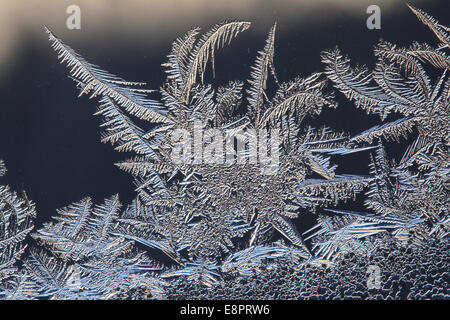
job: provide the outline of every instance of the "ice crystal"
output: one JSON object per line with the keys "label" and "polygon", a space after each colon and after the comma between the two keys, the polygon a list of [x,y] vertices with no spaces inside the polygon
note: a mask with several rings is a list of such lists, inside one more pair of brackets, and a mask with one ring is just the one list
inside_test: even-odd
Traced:
{"label": "ice crystal", "polygon": [[[373,73],[361,67],[354,69],[338,49],[323,52],[324,72],[281,82],[275,71],[276,23],[270,30],[264,47],[258,53],[247,82],[233,81],[219,88],[205,82],[217,71],[214,64],[215,53],[251,26],[249,22],[223,22],[199,37],[200,28],[195,28],[175,41],[165,63],[166,79],[158,91],[145,89],[144,83],[126,81],[88,62],[46,28],[51,45],[62,63],[66,64],[82,95],[87,94],[99,101],[97,115],[103,117],[102,141],[110,143],[119,151],[131,153],[132,157],[115,165],[135,177],[136,196],[132,203],[123,207],[117,194],[94,206],[89,196],[59,210],[53,220],[32,233],[32,248],[27,250],[24,241],[33,228],[34,206],[24,195],[20,197],[6,186],[0,186],[0,297],[7,299],[47,298],[58,299],[111,299],[135,296],[139,298],[192,297],[208,287],[207,297],[242,297],[235,292],[248,277],[252,291],[248,295],[259,297],[258,285],[251,282],[259,278],[270,284],[279,278],[282,284],[275,293],[267,291],[262,297],[277,298],[279,292],[290,292],[289,298],[339,297],[331,283],[344,275],[346,268],[365,266],[369,260],[381,258],[386,250],[400,259],[416,259],[415,255],[392,247],[397,245],[425,256],[429,249],[448,246],[449,225],[449,135],[450,81],[447,75],[450,63],[446,52],[450,43],[449,30],[423,11],[410,7],[420,20],[432,30],[442,44],[439,48],[415,43],[408,49],[382,41],[374,50],[378,60]],[[338,108],[332,90],[326,86],[329,81],[358,107],[380,115],[383,121],[392,114],[400,114],[402,118],[381,124],[353,137],[325,126],[314,128],[307,125],[305,119],[321,113],[323,108]],[[196,155],[188,154],[182,162],[173,161],[174,143],[170,135],[178,129],[195,130],[218,130],[230,144],[225,145],[232,158],[243,161],[206,163],[195,159]],[[272,162],[249,162],[248,153],[237,148],[241,131],[260,132],[279,132],[278,162],[274,175]],[[369,175],[339,174],[333,158],[376,148],[372,156]],[[419,134],[398,162],[391,160],[383,147],[383,140],[396,140],[416,129]],[[366,212],[337,209],[337,205],[355,198],[359,193],[365,197]],[[317,224],[308,231],[302,224],[302,215],[316,213]],[[442,75],[433,84],[423,64],[439,69]],[[305,281],[320,282],[319,293],[305,287]],[[360,286],[344,295],[366,298]],[[301,280],[285,272],[287,268],[305,276]],[[156,249],[167,258],[158,262],[153,254]],[[199,147],[204,148],[211,137],[206,134]],[[0,161],[0,176],[6,173],[4,163]],[[136,125],[136,117],[146,123],[147,127]],[[272,96],[267,89],[269,83],[276,88]],[[233,285],[224,288],[225,278]]]}

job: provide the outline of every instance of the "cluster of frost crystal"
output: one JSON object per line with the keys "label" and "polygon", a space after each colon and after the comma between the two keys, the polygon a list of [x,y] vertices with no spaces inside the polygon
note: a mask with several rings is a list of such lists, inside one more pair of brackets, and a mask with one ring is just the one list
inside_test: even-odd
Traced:
{"label": "cluster of frost crystal", "polygon": [[[264,48],[259,51],[247,82],[233,81],[219,88],[205,82],[207,71],[215,72],[214,57],[217,51],[251,26],[249,22],[223,22],[201,36],[197,27],[175,41],[164,67],[168,76],[158,91],[144,89],[144,84],[123,80],[86,61],[47,29],[50,42],[62,63],[66,64],[82,95],[87,94],[100,100],[96,115],[104,117],[102,140],[134,156],[116,165],[134,177],[136,196],[132,203],[124,206],[119,201],[119,195],[113,195],[97,205],[88,197],[60,209],[52,221],[33,231],[34,206],[25,195],[20,197],[5,186],[0,186],[0,299],[52,299],[193,298],[357,298],[448,298],[448,265],[450,162],[449,153],[450,125],[449,30],[423,11],[410,7],[420,20],[431,29],[442,43],[438,48],[416,43],[405,49],[382,41],[374,50],[378,60],[373,71],[353,67],[338,49],[322,52],[325,71],[283,82],[279,80],[274,67],[276,24],[270,30]],[[358,107],[380,115],[382,123],[353,137],[325,126],[314,128],[306,125],[306,118],[320,114],[323,108],[338,108],[329,82]],[[212,131],[224,139],[226,151],[237,161],[198,162],[198,153],[182,153],[181,162],[173,160],[179,142],[173,139],[174,133],[193,132],[195,148],[211,148]],[[338,157],[352,157],[354,153],[371,151],[368,175],[341,173],[334,161]],[[252,161],[250,151],[238,147],[240,143],[249,144],[265,132],[276,133],[267,147],[277,161]],[[392,161],[383,144],[415,135],[415,140],[405,151],[400,161]],[[336,205],[353,200],[359,193],[364,197],[365,211],[337,210]],[[367,269],[374,264],[382,273],[380,289],[367,288]],[[303,214],[315,213],[316,225],[302,233]],[[437,70],[441,76],[432,82],[425,68]],[[401,115],[397,120],[385,123],[386,117],[394,113]],[[200,129],[204,135],[196,146],[195,130]],[[272,96],[267,89],[269,80],[277,88]],[[167,258],[157,262],[155,250]],[[0,161],[0,176],[7,171]],[[145,127],[137,126],[136,117]]]}

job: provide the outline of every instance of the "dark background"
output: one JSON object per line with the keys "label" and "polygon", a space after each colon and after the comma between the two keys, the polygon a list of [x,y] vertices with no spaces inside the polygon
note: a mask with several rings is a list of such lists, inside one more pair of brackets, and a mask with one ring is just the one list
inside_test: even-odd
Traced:
{"label": "dark background", "polygon": [[[311,5],[311,1],[250,1],[248,5],[231,11],[226,4],[209,10],[204,0],[192,0],[192,10],[187,10],[189,2],[184,1],[181,7],[167,5],[155,13],[151,5],[157,1],[133,1],[134,5],[121,15],[121,7],[116,8],[117,0],[106,1],[104,8],[83,7],[83,1],[42,1],[42,7],[19,6],[20,1],[4,0],[0,5],[3,14],[12,17],[26,16],[27,10],[35,10],[17,31],[12,24],[4,27],[14,35],[14,45],[0,37],[0,50],[11,49],[0,59],[0,159],[5,160],[8,172],[0,181],[18,191],[24,190],[38,207],[38,226],[55,214],[56,209],[90,195],[96,203],[117,192],[123,204],[128,204],[134,196],[132,177],[116,168],[113,164],[131,156],[113,150],[112,146],[100,142],[100,118],[93,116],[97,102],[86,97],[77,98],[78,93],[65,67],[58,63],[56,55],[49,46],[42,25],[46,24],[61,38],[86,59],[112,73],[131,81],[145,81],[155,90],[163,83],[164,73],[160,64],[164,62],[173,40],[198,24],[204,30],[225,19],[252,21],[252,28],[238,36],[231,45],[217,52],[215,85],[235,79],[247,80],[257,51],[263,48],[268,30],[277,21],[275,64],[279,81],[287,81],[298,75],[306,77],[311,73],[324,70],[320,60],[320,51],[337,46],[352,59],[354,64],[374,65],[373,47],[381,38],[405,47],[415,41],[437,44],[433,34],[416,18],[403,1],[326,1],[320,5]],[[367,115],[337,94],[340,107],[336,110],[326,110],[316,119],[308,120],[312,125],[326,125],[355,134],[379,123],[379,117]],[[368,174],[368,152],[361,154],[337,158],[334,161],[340,164],[339,173]],[[435,17],[443,24],[449,24],[449,0],[409,1]],[[65,8],[70,4],[79,4],[82,11],[82,30],[67,30],[65,26]],[[379,4],[381,8],[381,30],[367,30],[365,9],[370,4]],[[388,151],[392,157],[398,157],[404,150],[407,140],[399,144],[389,144]],[[347,205],[361,207],[361,199]],[[229,0],[229,7],[236,3]],[[102,21],[102,14],[109,15]]]}

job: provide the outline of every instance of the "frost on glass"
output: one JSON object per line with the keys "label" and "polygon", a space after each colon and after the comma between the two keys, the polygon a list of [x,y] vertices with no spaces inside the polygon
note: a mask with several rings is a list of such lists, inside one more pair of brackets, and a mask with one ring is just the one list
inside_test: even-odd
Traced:
{"label": "frost on glass", "polygon": [[[157,92],[145,88],[145,83],[126,81],[88,62],[46,28],[50,43],[82,94],[99,100],[96,115],[103,117],[102,140],[132,157],[115,165],[133,176],[137,197],[128,205],[122,205],[117,194],[97,204],[87,197],[58,210],[52,221],[33,231],[34,205],[25,195],[18,195],[6,186],[0,186],[0,298],[5,299],[29,299],[220,298],[331,298],[335,297],[384,298],[443,298],[446,293],[441,279],[448,276],[449,201],[449,137],[450,91],[448,47],[450,43],[450,30],[422,11],[411,7],[419,19],[431,29],[441,43],[438,47],[416,43],[405,49],[383,41],[375,49],[376,65],[372,72],[363,67],[354,68],[338,48],[321,53],[325,71],[283,82],[278,79],[274,64],[276,24],[270,29],[264,46],[258,53],[247,82],[233,81],[219,87],[206,83],[205,72],[215,73],[214,54],[250,27],[250,22],[223,22],[204,34],[197,27],[176,40],[163,66],[168,76]],[[231,132],[277,129],[280,134],[279,165],[275,174],[260,174],[269,164],[246,161],[232,164],[222,163],[173,162],[171,156],[174,146],[169,134],[176,129],[194,130],[195,123],[202,123],[202,130],[215,129]],[[323,126],[315,128],[305,125],[305,118],[320,114],[323,108],[338,108],[333,89],[340,92],[356,106],[381,117],[380,124],[355,136]],[[368,175],[342,173],[332,161],[337,157],[349,157],[358,152],[371,152]],[[396,164],[382,144],[408,136],[416,128],[419,135]],[[383,292],[367,289],[365,273],[369,265],[378,265],[382,271]],[[351,203],[357,197],[364,197],[365,211],[336,209],[336,204]],[[429,263],[426,272],[435,274],[433,280],[426,280],[410,272],[426,258]],[[302,226],[303,215],[314,216],[316,224],[309,229]],[[395,292],[393,282],[406,282],[407,292]],[[267,81],[273,81],[278,89],[271,97],[266,89]],[[441,75],[433,81],[425,70],[430,67]],[[420,290],[425,280],[434,288],[426,293]],[[136,125],[135,117],[149,124],[147,128]],[[385,121],[392,114],[400,115],[396,121]],[[6,173],[5,165],[0,161],[0,176]],[[34,245],[27,248],[27,236],[32,237]],[[246,155],[235,152],[236,158]]]}

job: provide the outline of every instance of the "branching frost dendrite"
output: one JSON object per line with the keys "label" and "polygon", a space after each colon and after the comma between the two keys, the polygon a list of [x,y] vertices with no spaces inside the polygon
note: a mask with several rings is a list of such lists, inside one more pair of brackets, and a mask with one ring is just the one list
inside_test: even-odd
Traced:
{"label": "branching frost dendrite", "polygon": [[[289,262],[298,270],[312,265],[332,267],[348,253],[369,257],[388,240],[409,248],[422,247],[437,239],[449,240],[449,137],[450,91],[448,47],[450,43],[449,29],[422,11],[411,7],[419,19],[432,30],[441,43],[438,47],[415,43],[408,49],[381,41],[374,51],[378,61],[373,71],[353,67],[338,49],[323,52],[324,72],[283,82],[278,77],[274,66],[276,23],[270,30],[264,46],[258,53],[247,82],[233,81],[224,86],[216,87],[206,82],[215,72],[215,53],[251,26],[249,22],[223,22],[200,36],[200,28],[195,28],[176,40],[164,65],[167,77],[157,92],[145,89],[145,84],[123,80],[88,62],[46,28],[51,45],[83,94],[99,100],[97,114],[103,118],[102,141],[111,143],[117,150],[134,156],[115,165],[135,177],[136,199],[124,207],[116,194],[98,205],[86,198],[59,210],[53,221],[32,233],[33,246],[27,250],[24,241],[33,228],[34,206],[25,195],[19,196],[4,185],[0,187],[0,297],[8,299],[33,298],[75,299],[120,298],[122,294],[142,287],[155,298],[163,298],[167,289],[180,279],[213,288],[228,275],[245,277],[260,274],[274,265]],[[353,137],[326,127],[314,128],[304,124],[308,117],[320,114],[323,108],[338,108],[329,82],[358,107],[381,116],[382,123]],[[220,132],[220,149],[239,161],[196,162],[195,151],[207,149],[212,137],[204,134],[193,144],[194,153],[183,153],[186,161],[173,161],[175,142],[171,137],[177,129],[195,133],[196,125],[203,132]],[[278,133],[276,174],[262,174],[271,167],[271,162],[251,162],[247,149],[235,147],[240,143],[252,143],[248,138],[238,139],[241,132],[270,132]],[[338,174],[333,160],[335,156],[351,157],[353,153],[372,150],[369,175]],[[416,140],[408,147],[400,161],[394,162],[386,153],[383,142],[410,135],[416,129],[418,133]],[[360,212],[337,209],[338,204],[355,198],[358,193],[364,194],[366,211]],[[309,230],[302,225],[302,215],[316,213],[317,224]],[[155,261],[151,254],[155,249],[168,257],[165,263]],[[441,76],[433,81],[425,70],[431,67]],[[148,128],[142,128],[134,122],[135,118],[148,122]],[[274,96],[268,95],[268,83],[277,87]],[[0,161],[0,176],[6,173],[5,164]],[[401,115],[397,120],[386,122],[392,114]]]}

